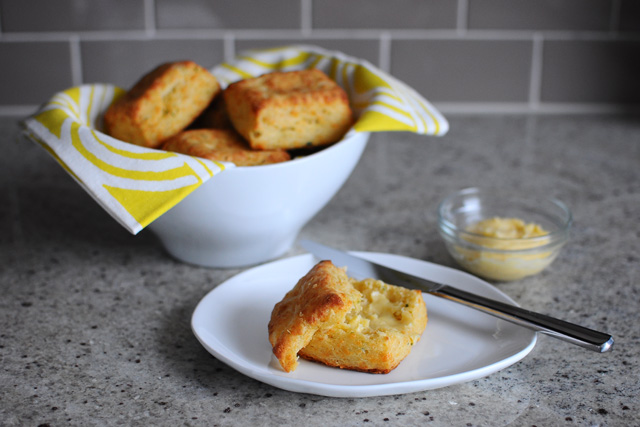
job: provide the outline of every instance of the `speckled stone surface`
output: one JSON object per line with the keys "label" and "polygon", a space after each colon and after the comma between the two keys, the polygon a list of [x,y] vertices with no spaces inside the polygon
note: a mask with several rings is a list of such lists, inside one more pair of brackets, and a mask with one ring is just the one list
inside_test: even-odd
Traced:
{"label": "speckled stone surface", "polygon": [[[512,283],[495,285],[525,307],[613,334],[617,342],[612,353],[597,354],[542,335],[533,351],[524,360],[485,378],[440,389],[395,396],[354,399],[332,398],[287,392],[248,378],[209,355],[190,331],[190,317],[197,303],[211,289],[241,271],[200,268],[179,263],[168,257],[149,231],[133,237],[112,219],[38,146],[20,139],[16,119],[0,118],[0,189],[0,426],[122,425],[422,425],[445,426],[556,425],[640,426],[640,334],[638,310],[640,297],[640,122],[637,117],[557,116],[451,117],[451,133],[440,139],[397,133],[374,135],[358,167],[339,194],[304,229],[300,237],[315,239],[345,249],[396,253],[456,268],[436,233],[436,205],[447,193],[477,184],[508,186],[532,193],[548,193],[566,202],[574,213],[575,225],[571,240],[555,263],[540,275]],[[303,252],[294,247],[287,256]]]}

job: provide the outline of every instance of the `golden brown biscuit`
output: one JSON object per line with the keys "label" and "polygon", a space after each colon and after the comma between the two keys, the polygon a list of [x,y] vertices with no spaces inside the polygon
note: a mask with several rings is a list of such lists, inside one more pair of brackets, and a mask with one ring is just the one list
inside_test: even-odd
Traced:
{"label": "golden brown biscuit", "polygon": [[234,130],[214,129],[195,129],[182,132],[166,141],[162,148],[167,151],[171,151],[209,159],[209,160],[233,162],[238,166],[255,166],[282,162],[290,160],[290,155],[284,150],[251,150],[243,139]]}
{"label": "golden brown biscuit", "polygon": [[163,141],[184,129],[208,106],[216,94],[220,92],[219,83],[212,74],[192,61],[183,61],[163,64],[144,76],[136,83],[132,89],[113,103],[104,115],[104,125],[106,133],[118,139],[138,145],[155,148],[161,145]]}
{"label": "golden brown biscuit", "polygon": [[217,96],[212,102],[193,123],[189,128],[198,129],[234,129],[228,114],[223,95],[221,94]]}
{"label": "golden brown biscuit", "polygon": [[316,69],[298,71],[284,72],[275,72],[233,83],[224,91],[224,95],[229,115],[234,126],[254,149],[294,149],[304,147],[326,145],[340,140],[351,126],[353,119],[347,95],[343,89],[321,71]]}
{"label": "golden brown biscuit", "polygon": [[372,373],[387,373],[394,369],[410,352],[413,345],[418,342],[427,322],[426,308],[421,292],[387,284],[379,280],[369,279],[360,281],[348,278],[344,270],[336,267],[329,261],[322,261],[311,270],[274,308],[269,326],[269,338],[275,354],[286,372],[290,372],[297,366],[296,355],[334,367]]}
{"label": "golden brown biscuit", "polygon": [[300,357],[340,368],[372,373],[385,374],[396,368],[401,361],[409,354],[414,344],[418,342],[427,324],[426,308],[421,292],[387,284],[379,280],[369,279],[358,281],[351,279],[352,284],[362,295],[360,304],[346,316],[344,322],[317,331],[310,342],[299,353]]}
{"label": "golden brown biscuit", "polygon": [[351,284],[344,270],[336,267],[329,261],[322,261],[314,267],[285,295],[284,299],[275,305],[268,326],[269,340],[273,348],[273,352],[286,372],[292,372],[297,366],[297,355],[300,350],[307,345],[318,330],[338,323],[342,323],[353,306],[359,302],[360,295]]}

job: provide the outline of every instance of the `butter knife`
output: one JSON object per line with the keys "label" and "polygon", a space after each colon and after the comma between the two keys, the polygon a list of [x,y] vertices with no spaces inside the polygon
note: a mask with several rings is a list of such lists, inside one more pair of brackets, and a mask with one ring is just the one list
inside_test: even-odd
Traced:
{"label": "butter knife", "polygon": [[338,267],[346,266],[349,272],[367,278],[374,278],[387,283],[421,291],[459,303],[499,318],[533,330],[597,352],[607,352],[612,348],[614,341],[611,335],[590,329],[552,317],[524,309],[513,305],[488,298],[459,289],[452,286],[439,283],[366,260],[362,258],[309,240],[301,240],[300,245],[321,260],[330,260]]}

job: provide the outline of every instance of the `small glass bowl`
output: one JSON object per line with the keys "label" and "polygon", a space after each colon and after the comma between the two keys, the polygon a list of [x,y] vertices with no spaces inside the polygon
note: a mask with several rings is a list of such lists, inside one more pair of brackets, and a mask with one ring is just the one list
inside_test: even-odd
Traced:
{"label": "small glass bowl", "polygon": [[[506,190],[494,189],[467,188],[451,195],[444,199],[438,208],[438,228],[449,252],[456,262],[469,272],[487,279],[499,281],[511,281],[538,274],[552,263],[559,253],[563,245],[568,241],[572,220],[571,211],[561,202],[554,199],[531,197],[527,195]],[[504,238],[490,237],[468,231],[470,226],[480,221],[494,217],[519,219],[525,222],[538,224],[549,233],[542,236],[521,238]]]}

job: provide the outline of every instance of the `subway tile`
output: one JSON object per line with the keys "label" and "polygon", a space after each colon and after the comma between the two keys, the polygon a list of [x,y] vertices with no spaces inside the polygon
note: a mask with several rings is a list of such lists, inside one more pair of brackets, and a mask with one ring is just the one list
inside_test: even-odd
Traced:
{"label": "subway tile", "polygon": [[162,29],[298,29],[301,25],[301,4],[299,0],[273,0],[265,1],[243,0],[156,0],[157,27]]}
{"label": "subway tile", "polygon": [[541,95],[541,101],[556,103],[613,103],[617,104],[640,103],[640,61],[640,41],[611,40],[607,41],[589,40],[557,40],[555,41],[545,41],[543,49],[543,65]]}
{"label": "subway tile", "polygon": [[126,30],[144,29],[144,0],[92,0],[88,1],[66,0],[0,0],[0,9],[2,17],[2,32],[69,31]]}
{"label": "subway tile", "polygon": [[622,0],[620,10],[620,31],[625,32],[640,32],[640,1],[636,0]]}
{"label": "subway tile", "polygon": [[523,40],[401,40],[392,42],[391,68],[392,74],[411,86],[431,101],[444,102],[528,102],[532,51],[532,42]]}
{"label": "subway tile", "polygon": [[576,31],[608,31],[610,26],[612,10],[612,0],[469,0],[468,7],[468,29],[496,30],[553,30]]}
{"label": "subway tile", "polygon": [[394,1],[382,0],[313,0],[312,13],[313,27],[320,29],[450,29],[456,28],[457,2],[450,0],[398,0]]}
{"label": "subway tile", "polygon": [[81,43],[81,49],[83,76],[84,82],[98,82],[111,83],[124,88],[129,88],[143,75],[162,63],[179,60],[192,60],[204,67],[210,69],[224,60],[223,44],[222,40],[181,39],[179,40],[150,40],[86,41]]}
{"label": "subway tile", "polygon": [[366,60],[377,66],[379,65],[379,41],[370,39],[325,39],[309,38],[307,39],[295,38],[289,39],[244,39],[236,41],[236,52],[240,54],[243,50],[254,49],[259,49],[296,44],[301,44],[318,46],[326,49],[339,51],[352,56]]}
{"label": "subway tile", "polygon": [[49,100],[54,93],[69,88],[72,84],[72,77],[69,42],[0,42],[0,58],[2,58],[2,65],[0,69],[0,105],[29,105],[40,104]]}

